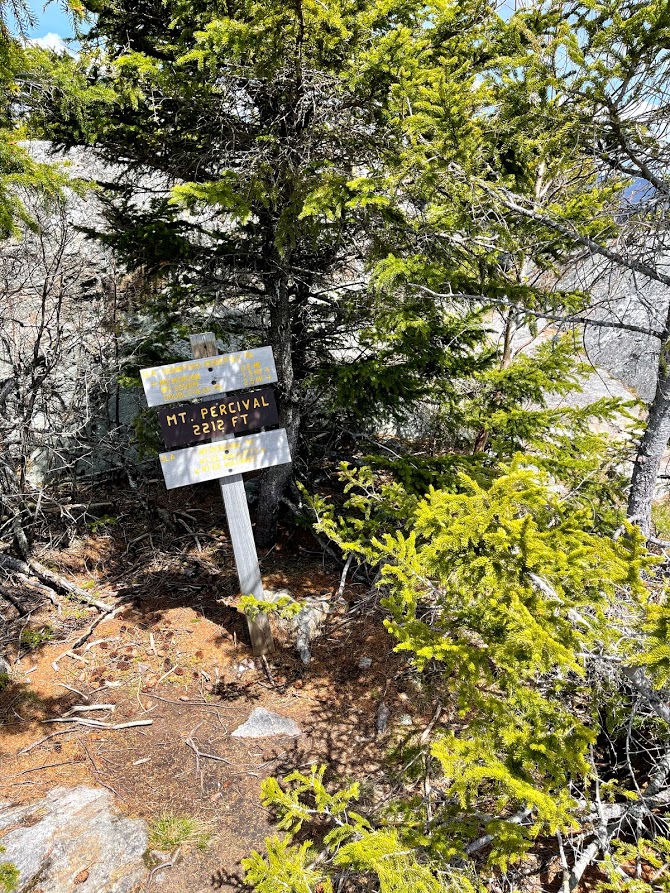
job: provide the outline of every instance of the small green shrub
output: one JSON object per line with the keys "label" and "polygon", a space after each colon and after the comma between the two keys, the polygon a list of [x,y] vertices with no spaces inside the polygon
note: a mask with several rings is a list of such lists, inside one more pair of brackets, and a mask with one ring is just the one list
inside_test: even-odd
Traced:
{"label": "small green shrub", "polygon": [[[608,878],[596,884],[596,893],[652,893],[652,891],[668,891],[670,887],[670,876],[668,872],[668,856],[670,856],[670,840],[659,835],[652,840],[641,838],[634,844],[617,840],[613,841],[612,852],[605,856],[601,869]],[[640,876],[629,876],[620,869],[622,864],[641,867]]]}
{"label": "small green shrub", "polygon": [[283,619],[290,619],[300,613],[303,607],[302,603],[297,601],[286,595],[280,597],[274,601],[259,600],[254,595],[245,595],[240,598],[238,606],[238,611],[243,614],[252,621],[257,619],[262,614],[267,614],[276,613]]}
{"label": "small green shrub", "polygon": [[149,842],[151,847],[166,852],[171,852],[178,847],[189,848],[194,847],[202,852],[207,848],[212,836],[211,832],[198,820],[188,816],[181,816],[167,811],[152,821],[149,826]]}
{"label": "small green shrub", "polygon": [[20,644],[30,650],[34,650],[53,639],[54,632],[51,626],[46,625],[36,629],[25,628],[20,635]]}
{"label": "small green shrub", "polygon": [[[0,864],[0,893],[15,893],[18,889],[18,884],[20,876],[18,868],[12,862],[4,862]],[[5,852],[5,847],[0,846],[0,853]]]}
{"label": "small green shrub", "polygon": [[[83,619],[88,617],[89,611],[86,606],[76,603],[64,601],[62,604],[61,619]],[[81,588],[94,588],[85,585]]]}
{"label": "small green shrub", "polygon": [[[313,767],[309,776],[297,770],[282,779],[268,778],[262,784],[262,804],[274,813],[278,828],[285,832],[284,837],[274,836],[265,839],[266,853],[253,852],[241,861],[246,881],[257,893],[309,893],[317,889],[324,893],[333,893],[332,877],[344,874],[360,882],[369,890],[368,880],[374,876],[379,893],[483,893],[483,889],[469,880],[464,874],[445,870],[440,875],[421,858],[419,851],[406,845],[394,828],[374,828],[367,819],[354,810],[361,792],[357,782],[331,793],[324,785],[325,766]],[[317,830],[322,843],[318,846],[304,836]]]}
{"label": "small green shrub", "polygon": [[104,515],[89,524],[89,528],[94,535],[104,530],[108,527],[112,527],[116,524],[118,519],[116,517],[109,515]]}

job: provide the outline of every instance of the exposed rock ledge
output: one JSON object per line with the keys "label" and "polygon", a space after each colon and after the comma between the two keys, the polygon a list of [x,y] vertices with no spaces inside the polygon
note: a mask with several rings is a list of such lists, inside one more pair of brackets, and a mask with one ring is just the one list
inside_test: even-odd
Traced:
{"label": "exposed rock ledge", "polygon": [[6,849],[0,856],[0,862],[12,862],[20,872],[19,893],[38,890],[46,893],[135,893],[149,873],[144,860],[148,842],[147,828],[143,821],[122,816],[113,808],[111,794],[103,789],[84,787],[69,788],[57,787],[43,799],[33,804],[14,807],[0,802],[0,844]]}

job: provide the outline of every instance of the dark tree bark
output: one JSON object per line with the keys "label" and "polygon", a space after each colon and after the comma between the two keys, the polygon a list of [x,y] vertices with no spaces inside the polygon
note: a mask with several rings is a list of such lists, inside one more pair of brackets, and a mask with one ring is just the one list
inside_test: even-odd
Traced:
{"label": "dark tree bark", "polygon": [[[283,276],[275,284],[275,296],[270,307],[270,341],[274,354],[278,377],[281,423],[285,427],[292,456],[296,456],[301,417],[299,406],[293,361],[294,348],[293,327],[293,316],[287,280]],[[275,544],[277,528],[277,521],[281,500],[292,473],[292,465],[282,465],[266,469],[261,480],[257,512],[256,541],[263,548]]]}
{"label": "dark tree bark", "polygon": [[659,361],[658,378],[654,398],[650,406],[646,427],[639,446],[633,470],[628,502],[628,515],[648,537],[650,532],[651,522],[651,510],[658,475],[663,456],[670,440],[670,338],[666,338],[662,345]]}

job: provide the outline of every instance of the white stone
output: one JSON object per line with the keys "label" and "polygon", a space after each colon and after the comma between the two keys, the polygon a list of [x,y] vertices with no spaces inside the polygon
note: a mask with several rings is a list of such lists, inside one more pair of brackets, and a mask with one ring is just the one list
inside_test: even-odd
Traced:
{"label": "white stone", "polygon": [[255,708],[252,712],[247,721],[232,732],[230,737],[251,738],[276,737],[276,736],[295,737],[301,734],[301,729],[295,721],[289,718],[262,708]]}

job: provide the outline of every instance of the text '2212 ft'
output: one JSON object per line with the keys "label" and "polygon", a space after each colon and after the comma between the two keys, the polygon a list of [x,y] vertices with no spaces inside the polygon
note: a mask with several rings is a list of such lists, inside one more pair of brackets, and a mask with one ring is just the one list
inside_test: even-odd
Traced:
{"label": "text '2212 ft'", "polygon": [[218,434],[238,434],[278,424],[279,418],[272,388],[266,388],[233,397],[224,398],[201,404],[186,404],[160,408],[158,413],[165,445],[170,449],[178,446],[206,441]]}

